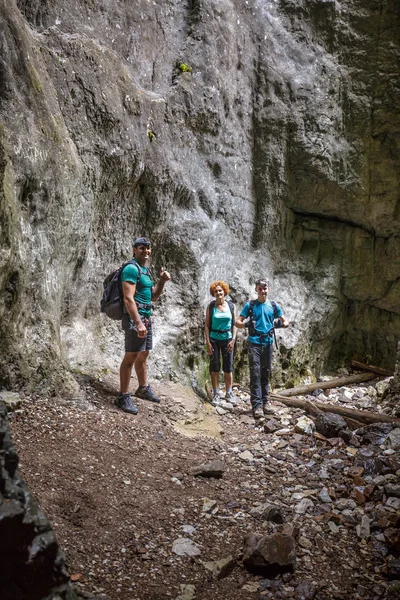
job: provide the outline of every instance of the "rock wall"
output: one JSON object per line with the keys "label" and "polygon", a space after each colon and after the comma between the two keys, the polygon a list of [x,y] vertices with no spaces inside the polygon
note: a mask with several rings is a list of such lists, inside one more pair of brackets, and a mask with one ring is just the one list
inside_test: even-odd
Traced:
{"label": "rock wall", "polygon": [[279,372],[285,380],[295,380],[299,373],[317,372],[352,355],[372,355],[374,363],[392,366],[400,330],[399,227],[399,114],[397,109],[400,8],[394,0],[277,0],[213,0],[110,2],[0,0],[1,31],[0,78],[0,229],[0,381],[6,386],[43,384],[77,393],[67,367],[116,366],[122,354],[122,337],[114,323],[108,323],[97,313],[102,278],[129,255],[131,241],[137,234],[150,236],[153,242],[153,268],[167,267],[174,277],[155,315],[157,334],[152,364],[153,374],[163,377],[187,367],[195,372],[203,362],[201,328],[210,282],[220,277],[231,283],[232,297],[240,306],[252,295],[254,277],[267,273],[273,281],[272,297],[281,303],[294,326],[283,334]]}

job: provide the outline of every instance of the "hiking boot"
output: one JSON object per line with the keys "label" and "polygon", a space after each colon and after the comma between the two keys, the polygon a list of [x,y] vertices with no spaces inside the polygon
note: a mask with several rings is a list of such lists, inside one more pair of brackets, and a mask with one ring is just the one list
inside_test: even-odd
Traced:
{"label": "hiking boot", "polygon": [[273,415],[275,414],[275,410],[273,409],[269,403],[267,403],[263,405],[263,413],[266,415]]}
{"label": "hiking boot", "polygon": [[153,391],[149,385],[145,386],[140,386],[136,391],[134,394],[135,397],[146,400],[156,403],[160,403],[160,399]]}
{"label": "hiking boot", "polygon": [[227,391],[225,395],[225,401],[229,402],[230,403],[234,406],[235,406],[238,404],[238,400],[233,391]]}
{"label": "hiking boot", "polygon": [[218,392],[213,395],[212,401],[211,403],[214,407],[219,405],[221,401],[221,399],[219,394]]}
{"label": "hiking boot", "polygon": [[263,418],[264,416],[263,408],[261,407],[257,407],[252,410],[253,417],[257,420]]}
{"label": "hiking boot", "polygon": [[129,393],[127,394],[119,394],[117,398],[115,400],[114,404],[124,412],[136,415],[138,412],[138,408],[133,402],[130,394]]}

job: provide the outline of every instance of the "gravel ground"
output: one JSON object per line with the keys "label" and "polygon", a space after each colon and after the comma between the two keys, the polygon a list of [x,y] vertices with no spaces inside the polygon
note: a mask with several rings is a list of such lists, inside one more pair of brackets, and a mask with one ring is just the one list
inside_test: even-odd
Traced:
{"label": "gravel ground", "polygon": [[[384,445],[380,449],[386,468],[363,479],[363,468],[354,464],[361,449],[346,445],[340,438],[329,440],[295,432],[293,425],[305,412],[275,404],[278,431],[266,434],[262,426],[256,427],[249,413],[248,399],[244,393],[234,413],[203,404],[189,388],[170,383],[154,385],[162,400],[160,405],[138,400],[140,412],[136,417],[120,412],[113,404],[116,375],[106,381],[81,377],[91,409],[83,410],[70,403],[29,397],[11,417],[11,432],[19,453],[21,474],[49,517],[68,562],[72,580],[90,592],[107,594],[111,600],[224,599],[274,598],[371,600],[396,597],[386,578],[388,561],[399,556],[384,543],[384,529],[373,528],[377,504],[389,513],[398,512],[397,502],[388,503],[384,485],[397,486],[400,474],[397,453]],[[248,572],[241,562],[244,536],[250,532],[269,534],[279,531],[290,526],[296,539],[296,561],[293,570],[272,578]],[[198,464],[220,458],[226,463],[222,478],[193,477],[190,470]],[[232,556],[234,570],[219,580],[203,564]],[[282,516],[281,524],[264,519],[256,509],[266,503],[273,504]],[[173,549],[174,540],[185,538],[187,551],[195,555],[179,556]],[[354,495],[357,483],[363,497]]]}

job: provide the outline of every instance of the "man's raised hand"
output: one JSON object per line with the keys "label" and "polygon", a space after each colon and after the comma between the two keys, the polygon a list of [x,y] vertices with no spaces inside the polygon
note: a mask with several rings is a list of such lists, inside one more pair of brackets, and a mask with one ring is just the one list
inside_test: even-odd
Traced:
{"label": "man's raised hand", "polygon": [[165,282],[170,280],[171,278],[169,272],[164,270],[164,267],[161,267],[160,273],[160,277],[161,281]]}

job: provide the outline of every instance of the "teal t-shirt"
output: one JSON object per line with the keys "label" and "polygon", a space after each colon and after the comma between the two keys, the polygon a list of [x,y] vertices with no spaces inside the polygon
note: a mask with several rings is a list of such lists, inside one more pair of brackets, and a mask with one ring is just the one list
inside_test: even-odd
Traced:
{"label": "teal t-shirt", "polygon": [[[256,335],[249,335],[248,340],[251,343],[257,345],[268,345],[273,343],[273,335],[266,335],[272,330],[275,318],[281,317],[283,313],[281,307],[277,304],[273,307],[270,300],[267,299],[265,303],[261,303],[257,300],[255,300],[253,310],[253,319],[255,323]],[[250,302],[247,302],[239,315],[246,318],[249,316],[250,308]]]}
{"label": "teal t-shirt", "polygon": [[[129,264],[122,270],[121,281],[125,281],[136,285],[136,290],[134,295],[134,299],[137,303],[150,305],[152,298],[152,288],[154,284],[151,278],[149,270],[146,267],[140,266],[141,272],[140,274],[139,267],[134,264]],[[147,317],[151,317],[151,308],[146,309],[138,307],[139,314]]]}
{"label": "teal t-shirt", "polygon": [[211,325],[210,338],[216,340],[230,340],[232,337],[232,333],[231,329],[232,323],[232,316],[231,311],[228,304],[226,307],[227,310],[221,311],[217,309],[216,304],[210,309],[211,313]]}

